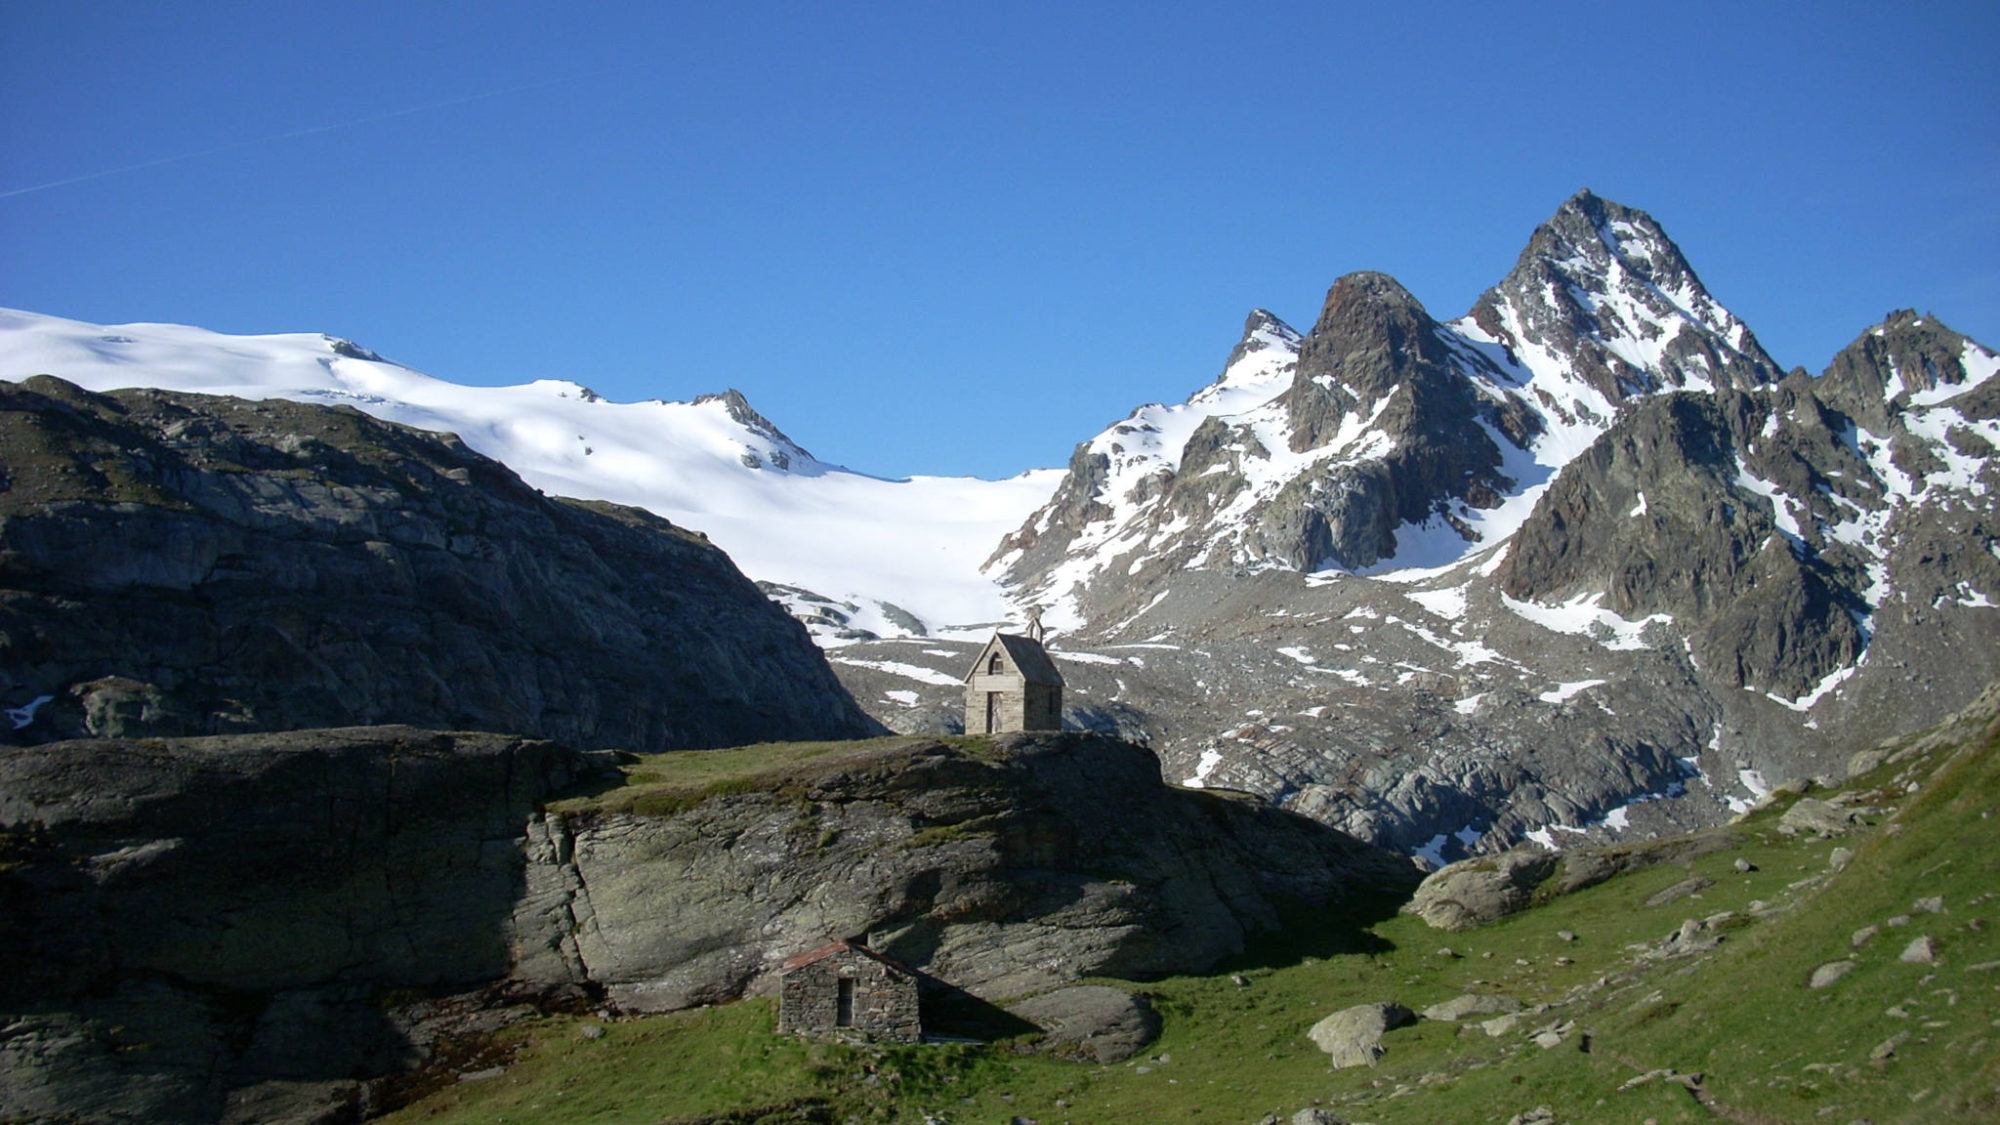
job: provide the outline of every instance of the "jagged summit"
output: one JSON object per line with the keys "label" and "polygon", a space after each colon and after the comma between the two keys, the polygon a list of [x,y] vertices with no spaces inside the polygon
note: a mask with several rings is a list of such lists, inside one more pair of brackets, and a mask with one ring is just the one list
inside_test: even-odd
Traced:
{"label": "jagged summit", "polygon": [[1290,446],[1295,453],[1318,447],[1334,436],[1347,413],[1374,408],[1383,398],[1405,385],[1427,386],[1455,376],[1451,352],[1437,333],[1439,327],[1416,298],[1390,276],[1376,272],[1357,272],[1341,277],[1331,287],[1314,328],[1300,348],[1298,374],[1286,399],[1292,427]]}
{"label": "jagged summit", "polygon": [[[1819,383],[1821,397],[1834,404],[1872,433],[1883,433],[1892,417],[1916,407],[1929,407],[1980,388],[1988,399],[2000,394],[2000,387],[1988,382],[1996,362],[1994,352],[1947,327],[1933,315],[1906,309],[1889,312],[1881,323],[1866,330],[1836,356]],[[1987,403],[1987,417],[1995,404]]]}
{"label": "jagged summit", "polygon": [[323,334],[322,338],[333,353],[341,357],[361,360],[377,363],[393,363],[374,351],[350,340]]}
{"label": "jagged summit", "polygon": [[713,393],[698,395],[691,405],[700,406],[716,402],[723,405],[730,419],[746,429],[773,442],[775,447],[766,452],[773,465],[781,470],[790,469],[793,457],[800,457],[807,461],[817,460],[812,454],[787,436],[773,423],[753,408],[740,390],[731,387],[721,394]]}
{"label": "jagged summit", "polygon": [[[1560,206],[1552,218],[1536,228],[1509,275],[1479,298],[1463,325],[1507,350],[1508,358],[1538,375],[1564,366],[1609,406],[1665,389],[1761,386],[1783,376],[1746,326],[1710,295],[1676,244],[1651,215],[1583,190]],[[1592,414],[1604,413],[1597,403],[1563,404],[1555,406]]]}
{"label": "jagged summit", "polygon": [[[1546,482],[1637,402],[1662,392],[1771,386],[1783,376],[1746,326],[1708,293],[1678,247],[1651,216],[1583,190],[1536,228],[1509,274],[1458,321],[1441,323],[1395,278],[1373,271],[1349,273],[1332,284],[1312,331],[1301,337],[1262,309],[1252,313],[1223,378],[1177,407],[1149,406],[1082,448],[1054,498],[998,550],[988,565],[1025,598],[1053,606],[1072,626],[1098,613],[1115,613],[1156,578],[1187,569],[1360,570],[1450,562],[1512,535]],[[1123,575],[1109,604],[1087,607],[1093,574]]]}
{"label": "jagged summit", "polygon": [[1268,310],[1260,308],[1251,311],[1247,317],[1239,342],[1226,359],[1223,373],[1217,381],[1228,379],[1232,372],[1248,372],[1247,368],[1241,367],[1241,361],[1256,353],[1274,349],[1295,351],[1301,338],[1299,332]]}

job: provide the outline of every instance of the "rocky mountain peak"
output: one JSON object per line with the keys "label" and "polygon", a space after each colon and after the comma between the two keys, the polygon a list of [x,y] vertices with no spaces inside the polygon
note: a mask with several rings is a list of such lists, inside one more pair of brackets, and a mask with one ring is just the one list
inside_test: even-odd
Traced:
{"label": "rocky mountain peak", "polygon": [[1664,390],[1762,386],[1777,381],[1783,374],[1746,327],[1708,292],[1681,251],[1653,217],[1584,190],[1563,203],[1551,219],[1537,227],[1508,277],[1480,297],[1462,327],[1505,346],[1510,359],[1536,374],[1567,371],[1599,402],[1553,403],[1566,413],[1607,416],[1631,398]]}
{"label": "rocky mountain peak", "polygon": [[1883,322],[1865,331],[1836,356],[1819,382],[1819,396],[1873,434],[1887,433],[1891,418],[1914,406],[1932,406],[1979,387],[1985,396],[2000,398],[2000,389],[1989,378],[2000,362],[1993,352],[1944,325],[1936,316],[1905,309],[1889,312]]}
{"label": "rocky mountain peak", "polygon": [[1450,353],[1437,334],[1439,327],[1416,298],[1394,279],[1383,273],[1364,271],[1341,276],[1329,290],[1318,321],[1300,348],[1299,365],[1287,403],[1292,428],[1291,447],[1294,453],[1316,448],[1332,439],[1349,410],[1370,408],[1401,386],[1414,380],[1432,381],[1451,378]]}
{"label": "rocky mountain peak", "polygon": [[[697,396],[692,403],[698,406],[713,403],[721,404],[731,419],[753,433],[770,441],[774,445],[765,453],[778,469],[789,469],[792,457],[814,460],[811,453],[788,437],[773,423],[753,408],[740,390],[730,388],[720,394],[709,393]],[[745,464],[753,468],[758,467],[756,454],[752,450],[744,456]]]}
{"label": "rocky mountain peak", "polygon": [[[1288,352],[1295,352],[1302,338],[1298,332],[1280,318],[1266,309],[1258,308],[1248,313],[1240,340],[1225,360],[1223,380],[1228,380],[1244,359],[1275,349]],[[1285,357],[1288,363],[1291,355]]]}
{"label": "rocky mountain peak", "polygon": [[[1513,270],[1463,319],[1440,325],[1400,283],[1376,272],[1341,277],[1285,370],[1280,346],[1240,347],[1226,376],[1179,406],[1146,406],[1083,445],[1056,497],[1008,540],[990,568],[1020,601],[1053,606],[1082,721],[1151,732],[1169,767],[1195,782],[1252,791],[1377,840],[1439,857],[1531,838],[1555,848],[1568,832],[1645,832],[1667,819],[1707,822],[1749,806],[1778,778],[1821,772],[1861,741],[1891,734],[1992,679],[2000,592],[1992,497],[2000,488],[2000,356],[1909,310],[1864,333],[1824,376],[1782,375],[1742,323],[1712,298],[1652,217],[1584,191],[1537,228]],[[1253,313],[1246,338],[1270,327]]]}
{"label": "rocky mountain peak", "polygon": [[334,354],[341,357],[379,363],[392,363],[379,354],[350,340],[323,334],[323,339]]}
{"label": "rocky mountain peak", "polygon": [[720,394],[709,393],[698,396],[693,400],[696,406],[717,401],[724,406],[730,418],[738,423],[764,435],[797,446],[777,426],[752,407],[743,393],[734,387]]}

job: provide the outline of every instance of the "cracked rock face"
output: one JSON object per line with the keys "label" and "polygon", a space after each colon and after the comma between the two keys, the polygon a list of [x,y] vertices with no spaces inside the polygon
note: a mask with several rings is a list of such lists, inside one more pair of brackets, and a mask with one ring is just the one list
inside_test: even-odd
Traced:
{"label": "cracked rock face", "polygon": [[183,735],[399,722],[448,729],[502,730],[562,739],[580,746],[649,750],[869,734],[875,729],[839,686],[802,628],[768,600],[707,540],[634,508],[548,498],[453,438],[379,421],[348,408],[137,390],[98,395],[46,376],[0,386],[0,633],[9,651],[0,691],[23,704],[47,696],[10,735],[18,742],[89,736]]}
{"label": "cracked rock face", "polygon": [[667,1010],[718,1001],[768,986],[778,963],[833,938],[865,935],[869,947],[982,997],[1005,998],[1095,975],[1127,976],[1200,970],[1240,948],[1247,935],[1276,927],[1279,901],[1333,902],[1357,890],[1414,882],[1408,863],[1306,820],[1249,802],[1170,790],[1160,782],[1157,759],[1130,744],[1089,735],[1010,735],[986,753],[921,739],[892,744],[874,756],[784,782],[777,790],[715,797],[673,814],[553,812],[530,829],[530,864],[517,938],[525,975],[550,984],[582,975],[631,1010]]}
{"label": "cracked rock face", "polygon": [[291,1089],[342,1100],[358,1074],[391,1072],[413,1058],[413,1042],[380,1003],[383,989],[468,988],[507,977],[513,962],[507,928],[522,881],[521,828],[540,800],[598,771],[589,758],[543,740],[389,727],[189,739],[92,740],[0,749],[0,957],[14,968],[0,976],[0,1008],[10,1032],[0,1047],[0,1105],[9,1116],[175,1122],[219,1121],[235,1091]]}

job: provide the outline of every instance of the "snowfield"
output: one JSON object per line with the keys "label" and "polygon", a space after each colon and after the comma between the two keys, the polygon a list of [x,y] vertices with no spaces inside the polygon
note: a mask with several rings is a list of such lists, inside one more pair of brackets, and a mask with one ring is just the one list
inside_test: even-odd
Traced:
{"label": "snowfield", "polygon": [[[49,373],[94,391],[141,387],[352,406],[376,417],[432,431],[452,432],[547,494],[636,505],[710,537],[752,578],[800,586],[836,600],[899,605],[931,628],[1001,621],[1009,612],[1001,589],[977,569],[996,544],[1048,498],[1062,473],[1037,469],[1003,481],[944,477],[878,478],[819,461],[771,428],[734,417],[727,401],[613,403],[577,383],[552,379],[502,388],[454,384],[389,362],[347,342],[316,334],[230,336],[192,327],[156,324],[102,326],[20,311],[0,310],[0,380]],[[873,611],[855,622],[890,636],[909,629]]]}

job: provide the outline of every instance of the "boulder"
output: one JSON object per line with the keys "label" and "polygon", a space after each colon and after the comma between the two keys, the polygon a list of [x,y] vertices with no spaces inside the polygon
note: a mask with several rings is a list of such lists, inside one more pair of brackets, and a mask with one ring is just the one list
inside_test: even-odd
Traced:
{"label": "boulder", "polygon": [[1849,758],[1846,768],[1848,778],[1854,778],[1869,773],[1883,765],[1889,759],[1890,750],[1880,747],[1875,747],[1854,752]]}
{"label": "boulder", "polygon": [[1321,1050],[1330,1056],[1332,1066],[1337,1069],[1374,1064],[1386,1049],[1380,1040],[1386,1032],[1413,1022],[1416,1016],[1407,1008],[1393,1002],[1381,1002],[1355,1006],[1332,1014],[1319,1021],[1310,1030],[1307,1035]]}
{"label": "boulder", "polygon": [[1115,1063],[1129,1058],[1157,1037],[1161,1020],[1144,997],[1108,986],[1079,986],[1055,990],[1009,1006],[1008,1012],[1044,1030],[1044,1044],[1054,1053],[1068,1057],[1087,1058],[1102,1063]]}
{"label": "boulder", "polygon": [[1713,885],[1714,880],[1701,876],[1692,876],[1655,893],[1645,901],[1645,906],[1654,907],[1664,905],[1696,894],[1702,890]]}
{"label": "boulder", "polygon": [[1404,911],[1416,915],[1435,928],[1458,931],[1489,923],[1528,907],[1534,887],[1556,870],[1557,857],[1546,852],[1519,850],[1492,857],[1481,857],[1448,865],[1425,879]]}
{"label": "boulder", "polygon": [[1521,1002],[1509,996],[1485,994],[1467,994],[1445,1002],[1428,1007],[1420,1013],[1425,1020],[1446,1021],[1459,1021],[1475,1015],[1488,1016],[1513,1013],[1522,1010]]}
{"label": "boulder", "polygon": [[1778,830],[1788,834],[1803,834],[1825,836],[1844,834],[1860,817],[1854,812],[1816,798],[1801,797],[1779,819]]}
{"label": "boulder", "polygon": [[1657,960],[1704,954],[1721,945],[1725,935],[1716,931],[1717,921],[1724,916],[1704,919],[1687,919],[1679,927],[1641,954],[1642,959]]}

